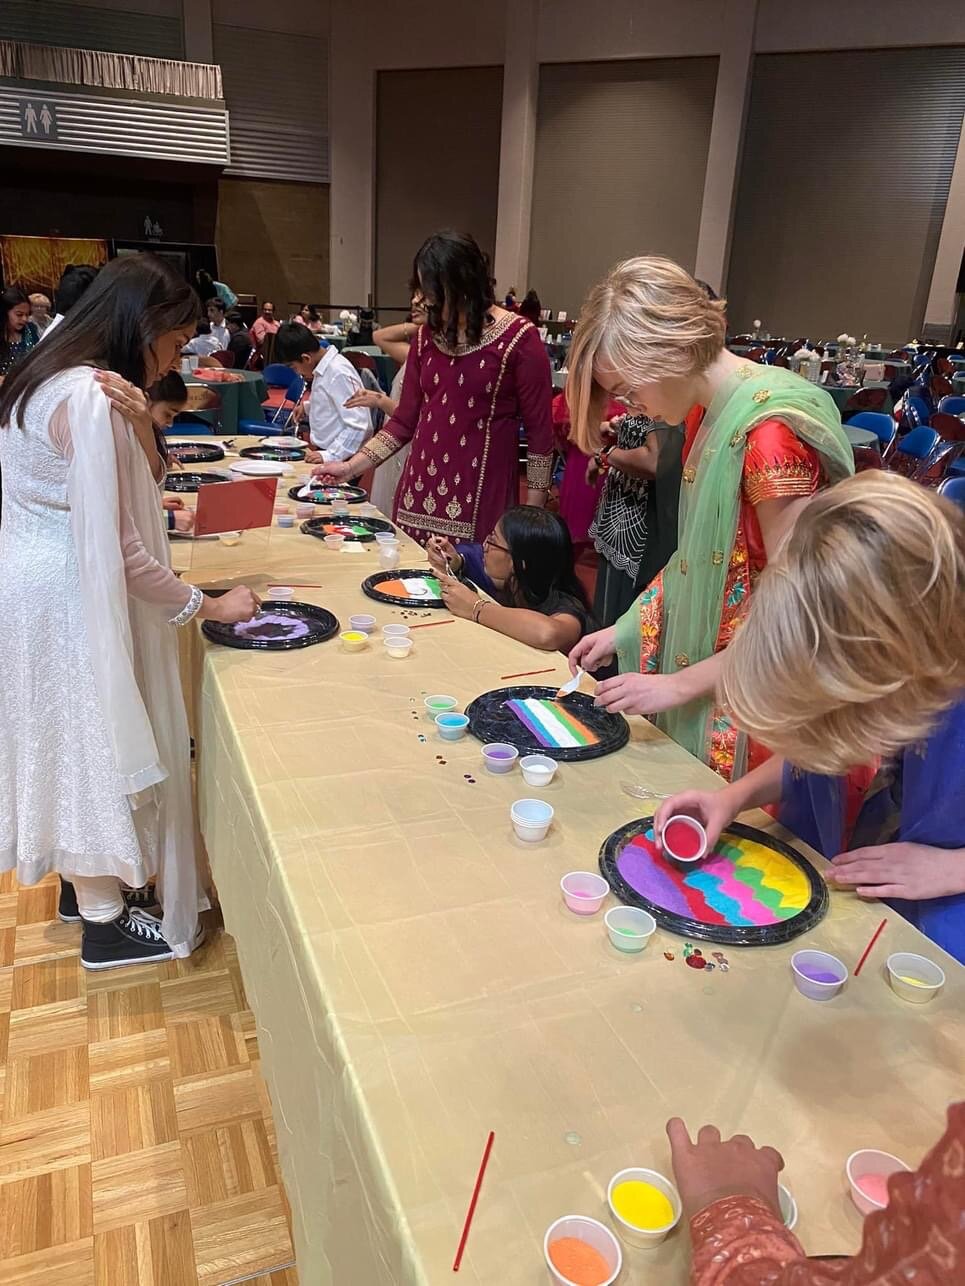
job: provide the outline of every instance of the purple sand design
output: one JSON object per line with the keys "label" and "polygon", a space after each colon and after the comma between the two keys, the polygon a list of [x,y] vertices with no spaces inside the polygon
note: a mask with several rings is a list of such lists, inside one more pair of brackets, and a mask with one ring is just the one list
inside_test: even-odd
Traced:
{"label": "purple sand design", "polygon": [[238,636],[258,641],[280,640],[289,641],[309,635],[310,627],[305,621],[286,615],[265,612],[249,621],[236,624],[233,629]]}
{"label": "purple sand design", "polygon": [[820,983],[837,983],[842,981],[841,977],[837,974],[825,970],[821,970],[805,967],[798,965],[798,972],[809,980]]}
{"label": "purple sand design", "polygon": [[651,902],[674,914],[691,919],[693,914],[685,898],[669,873],[662,871],[643,848],[631,843],[624,848],[617,860],[617,868],[628,885],[639,892]]}

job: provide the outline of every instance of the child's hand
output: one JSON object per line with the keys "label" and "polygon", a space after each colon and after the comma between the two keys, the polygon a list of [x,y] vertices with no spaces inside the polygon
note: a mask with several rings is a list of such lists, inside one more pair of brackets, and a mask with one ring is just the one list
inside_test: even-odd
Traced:
{"label": "child's hand", "polygon": [[683,814],[699,821],[707,834],[708,853],[712,852],[721,834],[734,819],[740,809],[735,803],[728,788],[715,791],[685,791],[661,802],[654,818],[654,828],[658,841],[661,837],[667,819],[677,814]]}

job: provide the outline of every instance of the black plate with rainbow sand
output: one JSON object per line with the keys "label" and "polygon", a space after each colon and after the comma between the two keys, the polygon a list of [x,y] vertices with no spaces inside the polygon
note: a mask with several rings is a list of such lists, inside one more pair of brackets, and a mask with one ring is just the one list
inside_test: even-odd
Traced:
{"label": "black plate with rainbow sand", "polygon": [[262,602],[260,612],[252,621],[230,625],[207,620],[202,623],[202,631],[209,640],[233,648],[247,650],[284,651],[301,649],[326,641],[339,632],[339,620],[327,609],[304,603],[289,601],[266,600]]}
{"label": "black plate with rainbow sand", "polygon": [[214,471],[204,473],[178,470],[169,472],[166,477],[164,488],[165,492],[178,493],[196,493],[202,485],[227,482],[231,480],[229,475],[225,473]]}
{"label": "black plate with rainbow sand", "polygon": [[224,449],[218,444],[214,443],[210,444],[193,441],[174,440],[166,442],[167,449],[170,457],[183,466],[192,464],[211,463],[224,459],[225,455]]}
{"label": "black plate with rainbow sand", "polygon": [[[595,759],[621,749],[629,740],[629,725],[622,715],[609,713],[594,704],[592,696],[577,692],[555,701],[557,689],[538,685],[514,685],[486,693],[476,698],[465,710],[470,719],[469,731],[483,743],[502,742],[515,746],[521,754],[540,754],[565,762]],[[510,702],[538,702],[540,706],[517,711]]]}
{"label": "black plate with rainbow sand", "polygon": [[424,608],[445,608],[442,597],[435,595],[427,596],[412,595],[407,593],[401,583],[404,578],[420,578],[428,581],[432,585],[438,585],[438,579],[428,568],[410,569],[400,569],[376,573],[363,580],[361,587],[366,595],[375,600],[411,609]]}
{"label": "black plate with rainbow sand", "polygon": [[248,447],[240,450],[239,455],[243,458],[281,462],[296,462],[304,460],[306,452],[304,448],[269,446]]}
{"label": "black plate with rainbow sand", "polygon": [[329,516],[309,519],[301,524],[300,530],[304,533],[322,539],[329,534],[342,535],[348,540],[363,542],[372,542],[377,532],[393,533],[395,529],[390,522],[381,519],[364,517],[349,517],[337,518]]}
{"label": "black plate with rainbow sand", "polygon": [[790,846],[760,830],[735,822],[726,829],[711,855],[697,863],[683,864],[668,861],[654,837],[652,816],[628,823],[611,834],[600,849],[599,867],[617,897],[626,904],[647,910],[661,926],[685,938],[736,946],[782,945],[812,928],[824,917],[830,898],[823,878],[805,857]]}
{"label": "black plate with rainbow sand", "polygon": [[289,498],[315,504],[342,503],[354,504],[366,501],[368,497],[364,489],[345,484],[320,484],[312,488],[311,492],[303,497],[300,493],[306,483],[289,489]]}

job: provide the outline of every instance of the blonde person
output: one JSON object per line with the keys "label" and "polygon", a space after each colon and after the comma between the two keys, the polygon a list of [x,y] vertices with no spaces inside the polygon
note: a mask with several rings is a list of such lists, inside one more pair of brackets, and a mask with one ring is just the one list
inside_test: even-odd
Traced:
{"label": "blonde person", "polygon": [[712,844],[737,814],[749,808],[780,801],[780,821],[832,861],[828,882],[866,897],[883,899],[965,964],[965,518],[959,509],[905,478],[872,470],[813,497],[802,511],[785,546],[763,575],[748,617],[722,660],[721,694],[739,727],[773,752],[773,757],[739,781],[715,792],[685,792],[663,803],[657,814],[657,832],[672,813],[684,812],[702,819]]}
{"label": "blonde person", "polygon": [[[375,411],[381,411],[387,420],[396,413],[401,396],[410,344],[427,318],[424,298],[417,292],[412,296],[410,318],[405,322],[377,329],[373,333],[373,342],[399,365],[388,395],[374,390],[361,390],[346,402],[347,407],[363,406]],[[407,444],[376,471],[370,494],[370,501],[383,513],[391,513],[398,485],[411,448]]]}
{"label": "blonde person", "polygon": [[[741,775],[747,752],[726,712],[713,701],[722,650],[728,645],[760,574],[805,497],[853,472],[853,456],[834,403],[825,391],[782,368],[753,365],[725,349],[725,301],[713,299],[685,270],[667,259],[644,257],[621,262],[587,296],[572,345],[567,390],[576,442],[587,455],[600,449],[600,426],[607,400],[613,396],[635,414],[673,425],[689,419],[695,432],[685,449],[677,553],[615,626],[582,639],[569,660],[593,671],[618,655],[620,674],[599,684],[596,699],[608,710],[658,716],[656,723],[680,744],[725,776]],[[706,408],[701,416],[690,416],[694,406]]]}

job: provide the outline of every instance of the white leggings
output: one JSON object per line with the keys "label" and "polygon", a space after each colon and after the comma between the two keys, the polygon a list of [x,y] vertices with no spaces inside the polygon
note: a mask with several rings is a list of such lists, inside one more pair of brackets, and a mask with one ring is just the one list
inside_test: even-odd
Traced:
{"label": "white leggings", "polygon": [[95,923],[107,923],[116,920],[122,916],[125,910],[125,902],[121,892],[121,884],[117,877],[97,877],[69,876],[70,881],[75,888],[78,906],[83,919]]}

